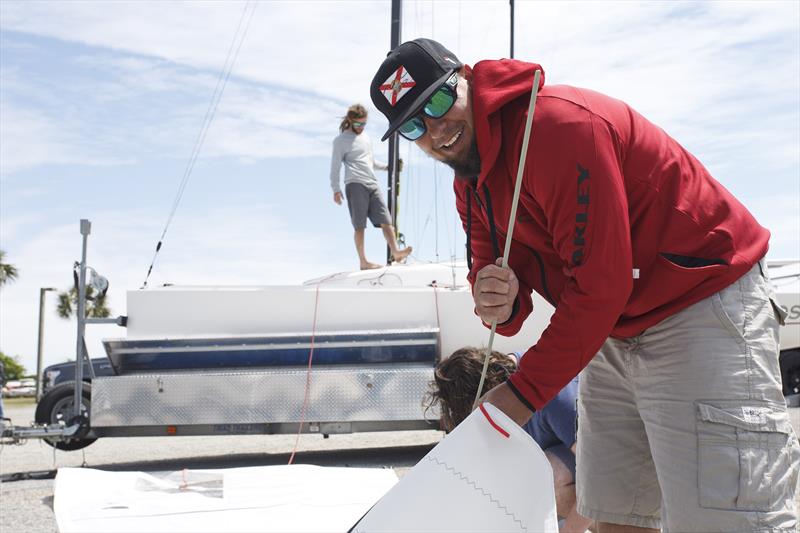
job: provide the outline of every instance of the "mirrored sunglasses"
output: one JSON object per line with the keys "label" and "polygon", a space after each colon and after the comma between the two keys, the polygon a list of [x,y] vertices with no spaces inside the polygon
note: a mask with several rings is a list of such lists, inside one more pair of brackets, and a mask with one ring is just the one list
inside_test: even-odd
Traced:
{"label": "mirrored sunglasses", "polygon": [[423,119],[422,114],[434,119],[438,119],[444,116],[453,106],[457,98],[456,86],[458,79],[457,75],[453,74],[444,84],[437,89],[423,107],[420,113],[400,125],[397,131],[405,138],[411,141],[419,139],[426,131],[426,127]]}

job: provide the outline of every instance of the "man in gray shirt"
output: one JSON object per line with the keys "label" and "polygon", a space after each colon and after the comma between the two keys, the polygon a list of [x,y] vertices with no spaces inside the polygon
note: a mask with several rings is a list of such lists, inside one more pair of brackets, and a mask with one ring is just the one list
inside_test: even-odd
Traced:
{"label": "man in gray shirt", "polygon": [[380,227],[391,251],[392,260],[401,262],[413,251],[411,245],[399,250],[395,236],[395,230],[391,223],[391,217],[382,197],[378,181],[372,169],[386,170],[388,166],[374,162],[370,139],[364,132],[367,120],[367,110],[361,104],[353,104],[348,110],[340,125],[340,133],[333,141],[330,178],[335,202],[341,206],[343,196],[340,186],[340,168],[344,163],[345,171],[344,182],[348,208],[355,232],[354,239],[362,270],[378,268],[383,266],[366,260],[364,246],[364,235],[367,217],[375,227]]}

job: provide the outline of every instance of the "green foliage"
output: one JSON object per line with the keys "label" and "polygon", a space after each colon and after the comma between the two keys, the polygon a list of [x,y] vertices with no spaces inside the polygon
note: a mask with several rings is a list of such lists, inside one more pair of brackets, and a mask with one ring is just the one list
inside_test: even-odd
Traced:
{"label": "green foliage", "polygon": [[7,283],[16,280],[18,277],[18,272],[17,268],[13,265],[5,263],[5,252],[2,250],[0,250],[0,288]]}
{"label": "green foliage", "polygon": [[[86,289],[87,293],[86,309],[85,311],[86,317],[99,318],[106,318],[111,315],[111,311],[106,305],[106,295],[95,298],[95,292],[93,287],[87,285]],[[60,318],[68,319],[72,317],[77,306],[78,298],[78,290],[74,287],[68,291],[62,292],[58,294],[58,303],[56,311]]]}
{"label": "green foliage", "polygon": [[0,359],[3,363],[5,376],[6,381],[23,379],[27,373],[25,368],[18,360],[17,356],[13,357],[5,355],[4,353],[0,352]]}

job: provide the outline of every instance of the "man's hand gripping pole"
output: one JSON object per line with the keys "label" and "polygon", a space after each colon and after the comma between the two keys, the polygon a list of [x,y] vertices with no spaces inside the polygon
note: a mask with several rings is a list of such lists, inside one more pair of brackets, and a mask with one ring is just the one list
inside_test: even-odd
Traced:
{"label": "man's hand gripping pole", "polygon": [[[530,136],[535,107],[541,74],[541,71],[537,69],[534,74],[534,77],[522,146],[511,209],[510,216],[502,261],[502,267],[507,268],[514,227],[522,180]],[[483,368],[473,406],[473,410],[478,406],[478,402],[480,398],[488,368],[489,360],[492,349],[494,337],[496,332],[497,322],[496,319],[491,322],[490,334],[484,360]]]}

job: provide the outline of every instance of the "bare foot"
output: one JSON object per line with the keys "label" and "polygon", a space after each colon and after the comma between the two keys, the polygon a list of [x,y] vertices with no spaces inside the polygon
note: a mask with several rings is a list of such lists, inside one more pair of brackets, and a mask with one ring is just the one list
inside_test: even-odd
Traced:
{"label": "bare foot", "polygon": [[383,265],[378,264],[367,261],[360,264],[360,270],[378,269],[383,267]]}
{"label": "bare foot", "polygon": [[392,260],[396,262],[401,263],[405,262],[406,258],[411,254],[413,250],[413,246],[407,246],[393,254]]}

